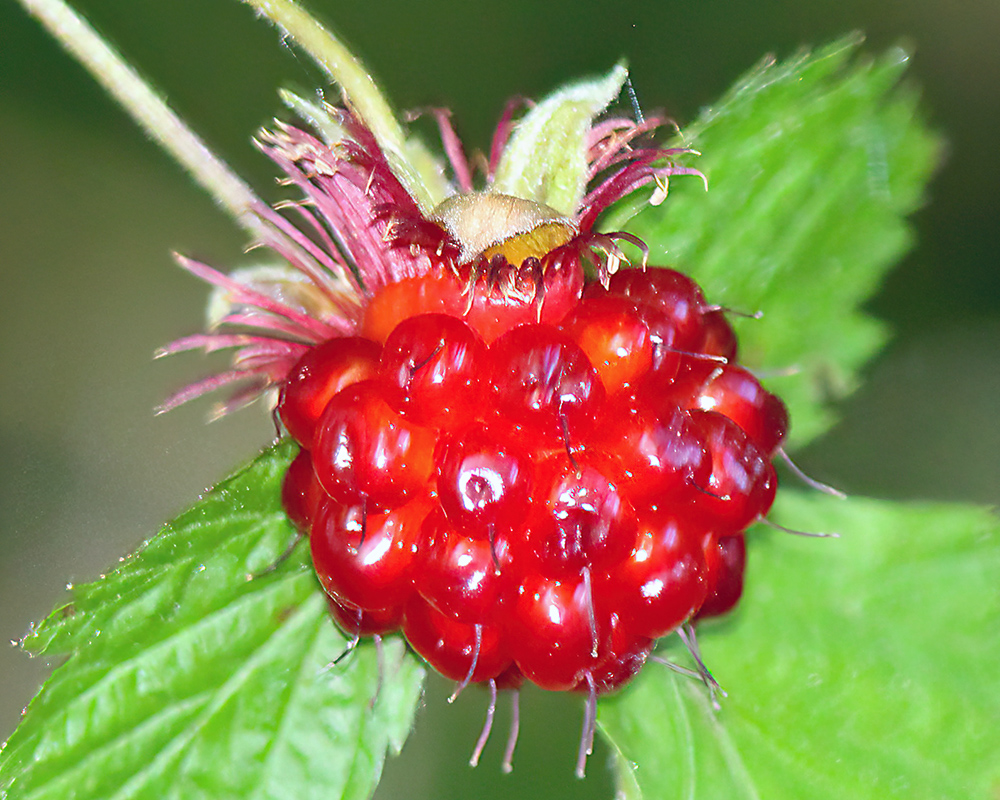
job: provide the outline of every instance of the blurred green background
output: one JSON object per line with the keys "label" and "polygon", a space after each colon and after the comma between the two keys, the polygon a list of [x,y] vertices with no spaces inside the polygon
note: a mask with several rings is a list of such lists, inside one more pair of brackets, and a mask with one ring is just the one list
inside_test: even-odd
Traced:
{"label": "blurred green background", "polygon": [[[1000,501],[1000,426],[996,421],[1000,383],[1000,191],[1000,151],[994,142],[1000,122],[1000,5],[994,0],[829,1],[721,0],[700,3],[507,0],[503,3],[314,0],[310,5],[362,55],[400,109],[447,104],[467,144],[484,148],[504,100],[513,93],[537,97],[564,81],[604,69],[625,55],[641,105],[689,121],[767,51],[786,57],[802,44],[819,44],[856,28],[867,32],[870,52],[902,41],[914,51],[910,79],[922,85],[928,119],[948,137],[947,159],[931,187],[929,203],[915,218],[919,246],[889,278],[870,310],[895,328],[894,342],[868,370],[866,386],[842,406],[842,423],[799,457],[806,470],[853,493],[895,498],[927,497],[993,503]],[[200,327],[206,288],[172,265],[172,249],[224,266],[241,263],[244,238],[14,2],[2,0],[0,8],[0,485],[0,636],[14,640],[63,597],[64,583],[94,578],[274,435],[267,416],[254,409],[206,428],[207,402],[154,419],[151,410],[167,393],[209,366],[196,356],[152,363],[156,346]],[[76,4],[163,91],[186,119],[267,197],[275,197],[272,166],[247,143],[251,132],[283,111],[273,90],[280,84],[307,90],[323,82],[307,60],[281,45],[274,31],[233,0],[179,0],[156,4],[131,0],[82,0]],[[471,692],[449,707],[441,684],[433,681],[415,734],[402,758],[391,765],[379,796],[610,796],[599,750],[585,785],[571,778],[580,708],[577,699],[529,695],[515,775],[501,778],[498,766],[506,716],[501,712],[495,741],[477,772],[465,768],[485,701]],[[0,739],[7,737],[47,667],[5,647],[0,654]]]}

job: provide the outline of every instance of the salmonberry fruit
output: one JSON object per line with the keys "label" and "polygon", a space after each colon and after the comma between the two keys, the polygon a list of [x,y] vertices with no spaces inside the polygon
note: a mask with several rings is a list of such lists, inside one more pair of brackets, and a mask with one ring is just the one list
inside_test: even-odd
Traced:
{"label": "salmonberry fruit", "polygon": [[[169,353],[200,345],[237,348],[232,369],[182,390],[166,408],[231,381],[243,381],[226,410],[273,386],[281,387],[276,414],[301,449],[283,481],[282,501],[295,528],[308,534],[313,564],[337,623],[351,639],[401,630],[410,645],[440,673],[460,683],[486,682],[493,692],[529,681],[547,690],[588,692],[581,759],[594,738],[596,696],[622,687],[642,668],[657,640],[697,620],[730,611],[741,595],[746,559],[744,531],[768,513],[778,485],[772,461],[789,430],[786,407],[737,361],[737,338],[723,307],[709,303],[694,279],[667,267],[626,268],[622,241],[649,251],[634,235],[595,228],[606,208],[632,191],[655,183],[659,197],[670,175],[698,174],[673,160],[686,150],[658,147],[644,136],[660,122],[609,118],[565,138],[567,157],[535,163],[529,152],[534,136],[559,130],[559,114],[511,130],[509,117],[499,128],[486,164],[485,190],[475,192],[473,175],[442,113],[438,115],[456,177],[452,185],[429,163],[409,164],[412,148],[395,147],[392,125],[371,131],[359,110],[308,106],[317,116],[330,115],[322,138],[289,125],[260,136],[261,147],[307,195],[293,207],[310,223],[299,231],[277,211],[257,220],[290,270],[252,270],[231,278],[191,261],[183,264],[219,286],[212,331],[171,344]],[[435,176],[431,186],[417,186],[418,175]]]}
{"label": "salmonberry fruit", "polygon": [[605,392],[597,372],[582,349],[563,333],[550,326],[527,324],[513,329],[494,342],[490,349],[493,361],[492,386],[499,412],[510,422],[523,426],[536,435],[553,442],[566,438],[576,439],[594,427],[599,416]]}
{"label": "salmonberry fruit", "polygon": [[672,631],[695,614],[705,600],[708,592],[707,573],[703,544],[706,534],[698,526],[653,512],[643,520],[631,552],[598,587],[601,592],[620,615],[623,627],[637,634],[655,639]]}
{"label": "salmonberry fruit", "polygon": [[689,411],[690,415],[703,433],[712,463],[712,471],[706,486],[702,487],[703,496],[696,505],[687,508],[685,516],[700,521],[720,533],[738,533],[766,514],[774,499],[777,483],[774,467],[763,451],[757,447],[737,424],[723,414],[713,411]]}
{"label": "salmonberry fruit", "polygon": [[508,568],[510,561],[507,527],[498,537],[490,539],[470,537],[455,529],[439,509],[431,513],[425,522],[419,558],[419,567],[414,578],[415,589],[428,602],[442,612],[457,620],[470,623],[482,623],[496,613],[505,594]]}
{"label": "salmonberry fruit", "polygon": [[[741,596],[745,561],[744,530],[769,511],[777,485],[771,458],[788,430],[785,406],[733,360],[736,341],[722,311],[708,304],[692,279],[670,269],[622,270],[603,286],[567,278],[581,268],[569,259],[548,274],[537,260],[509,266],[497,252],[475,269],[463,265],[388,284],[371,297],[357,336],[339,337],[308,351],[288,375],[277,411],[303,448],[284,481],[283,501],[294,524],[309,532],[313,562],[338,624],[352,637],[402,630],[408,641],[437,671],[459,682],[528,680],[549,690],[614,691],[641,669],[655,641],[688,622],[728,612]],[[548,305],[549,280],[559,305]]]}
{"label": "salmonberry fruit", "polygon": [[284,478],[282,488],[282,504],[289,519],[300,532],[309,532],[318,509],[327,496],[315,476],[311,454],[303,449],[292,462]]}
{"label": "salmonberry fruit", "polygon": [[621,296],[596,296],[582,299],[572,313],[565,319],[560,327],[578,344],[598,373],[606,392],[612,394],[625,391],[647,373],[653,365],[654,345],[650,331],[637,312],[634,303]]}
{"label": "salmonberry fruit", "polygon": [[407,319],[398,325],[389,336],[382,351],[380,373],[388,389],[387,399],[403,416],[415,422],[440,428],[455,427],[471,421],[484,401],[483,371],[486,366],[486,346],[475,332],[459,318],[440,314],[426,314]]}
{"label": "salmonberry fruit", "polygon": [[563,691],[574,689],[587,671],[599,662],[598,644],[608,627],[607,621],[597,619],[591,583],[586,576],[577,575],[556,579],[532,572],[516,587],[507,622],[513,658],[523,675],[544,689]]}
{"label": "salmonberry fruit", "polygon": [[441,674],[456,681],[484,681],[496,678],[506,671],[512,662],[504,635],[504,627],[499,619],[491,624],[461,622],[440,611],[418,595],[407,604],[404,617],[403,630],[410,645]]}
{"label": "salmonberry fruit", "polygon": [[365,610],[382,610],[401,607],[413,592],[412,580],[422,525],[429,511],[429,505],[425,499],[417,499],[391,512],[376,513],[368,511],[365,504],[344,505],[332,500],[321,508],[313,524],[310,537],[313,564],[326,591],[344,605]]}
{"label": "salmonberry fruit", "polygon": [[534,512],[525,529],[524,538],[532,550],[541,571],[552,576],[577,573],[586,568],[602,571],[613,567],[627,557],[634,543],[637,526],[634,510],[609,475],[610,469],[598,463],[589,463],[591,456],[569,459],[565,453],[558,453],[540,463]]}
{"label": "salmonberry fruit", "polygon": [[388,634],[400,629],[402,622],[402,608],[395,606],[386,609],[370,610],[363,610],[359,608],[345,605],[332,595],[326,595],[331,614],[338,625],[348,635],[356,637]]}

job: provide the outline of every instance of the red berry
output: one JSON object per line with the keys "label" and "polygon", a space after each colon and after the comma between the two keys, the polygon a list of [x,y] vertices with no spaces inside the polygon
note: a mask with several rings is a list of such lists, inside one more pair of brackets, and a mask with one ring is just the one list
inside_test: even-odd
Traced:
{"label": "red berry", "polygon": [[[526,288],[516,301],[479,275],[462,289],[453,272],[384,286],[368,307],[362,327],[373,340],[345,340],[328,351],[333,367],[314,354],[295,387],[284,391],[282,413],[312,436],[313,451],[300,454],[286,479],[284,503],[299,526],[310,524],[314,563],[340,626],[349,634],[385,633],[401,626],[409,642],[437,671],[456,680],[529,680],[549,690],[614,691],[640,671],[655,640],[691,620],[725,613],[740,599],[745,560],[742,530],[768,512],[777,482],[769,458],[787,431],[787,411],[748,371],[724,360],[735,358],[735,337],[722,312],[707,305],[697,285],[678,272],[658,270],[618,272],[606,290],[594,283],[579,300],[571,270],[552,282],[559,302],[549,314],[561,327],[540,323]],[[542,274],[530,260],[518,269],[501,260],[496,268],[513,282]],[[303,389],[319,374],[338,375],[331,396]],[[352,356],[354,383],[343,376],[348,349]]]}
{"label": "red berry", "polygon": [[547,441],[575,440],[594,426],[606,393],[596,371],[581,348],[563,333],[547,325],[526,324],[515,328],[499,338],[490,349],[493,362],[492,380],[499,411],[509,422],[529,428],[532,434],[545,437]]}
{"label": "red berry", "polygon": [[345,387],[374,376],[377,371],[381,349],[375,342],[360,337],[344,337],[330,340],[307,351],[290,372],[283,385],[277,409],[282,421],[289,432],[305,449],[314,447],[314,433],[318,420],[330,399]]}
{"label": "red berry", "polygon": [[451,619],[418,595],[413,597],[406,606],[403,627],[404,633],[411,646],[441,674],[453,680],[464,681],[472,668],[471,681],[485,681],[498,676],[506,671],[511,663],[500,626],[493,624],[470,624]]}
{"label": "red berry", "polygon": [[390,334],[381,353],[380,375],[387,384],[387,398],[392,406],[407,419],[419,424],[441,428],[454,427],[472,420],[481,411],[484,400],[483,377],[487,356],[485,343],[461,319],[441,314],[424,314],[403,321]]}
{"label": "red berry", "polygon": [[[772,457],[788,432],[787,410],[736,362],[737,340],[723,308],[709,304],[694,280],[670,268],[622,269],[621,240],[649,251],[628,232],[600,232],[593,227],[609,205],[641,185],[694,170],[672,163],[683,152],[638,139],[649,127],[616,116],[590,126],[584,162],[571,170],[585,185],[550,186],[547,167],[510,175],[506,146],[507,122],[498,129],[480,192],[439,113],[458,192],[428,208],[441,186],[418,187],[353,109],[327,109],[343,135],[335,148],[292,125],[262,136],[262,146],[307,195],[300,209],[312,226],[297,233],[278,215],[270,246],[305,278],[296,280],[276,271],[226,279],[200,264],[184,264],[226,290],[219,331],[182,339],[169,352],[202,344],[237,349],[232,370],[182,390],[168,406],[222,384],[235,384],[229,408],[274,384],[282,384],[277,411],[288,433],[303,447],[282,484],[282,501],[293,524],[309,533],[313,564],[340,627],[351,636],[387,633],[401,627],[410,645],[441,673],[456,680],[517,687],[524,678],[546,689],[588,691],[581,760],[593,738],[596,696],[624,685],[641,669],[655,641],[697,618],[725,613],[739,600],[745,568],[744,530],[769,512],[777,486]],[[513,185],[553,199],[554,206],[506,193]]]}
{"label": "red berry", "polygon": [[[285,483],[285,505],[298,525],[310,525],[314,565],[331,599],[333,615],[348,635],[390,632],[401,625],[407,640],[439,672],[458,681],[506,680],[512,686],[526,678],[546,690],[593,690],[600,695],[626,684],[642,668],[654,642],[689,621],[728,612],[739,599],[746,559],[742,531],[768,511],[777,485],[770,457],[787,431],[787,411],[749,372],[726,360],[735,357],[735,337],[722,312],[707,305],[696,284],[673,270],[626,270],[612,277],[609,287],[588,286],[581,301],[572,266],[555,278],[529,257],[517,268],[504,261],[506,250],[497,250],[492,283],[468,268],[405,280],[381,288],[368,307],[361,327],[373,340],[356,338],[329,349],[330,368],[319,355],[304,361],[295,391],[285,388],[282,411],[314,448],[299,455]],[[556,300],[540,321],[528,278],[548,286]],[[309,388],[312,375],[340,375],[330,397]],[[344,377],[345,343],[352,354],[354,383]]]}
{"label": "red berry", "polygon": [[283,501],[296,525],[309,528],[314,565],[339,626],[349,635],[383,634],[401,627],[409,643],[440,673],[460,682],[494,680],[515,687],[525,678],[545,689],[610,692],[624,685],[641,669],[656,640],[692,620],[725,613],[739,601],[745,565],[744,529],[768,512],[777,485],[770,457],[787,431],[787,411],[750,373],[735,364],[735,337],[722,312],[708,305],[693,281],[671,270],[623,271],[612,277],[608,290],[593,283],[581,296],[575,261],[546,271],[530,256],[516,266],[504,260],[517,249],[500,247],[479,274],[467,266],[386,284],[366,307],[360,328],[371,339],[345,338],[311,350],[283,389],[280,413],[291,433],[311,445],[293,462],[283,487]]}
{"label": "red berry", "polygon": [[283,481],[281,498],[283,507],[290,520],[300,532],[307,532],[310,528],[313,520],[321,504],[327,497],[315,476],[310,453],[303,449],[291,463]]}
{"label": "red berry", "polygon": [[685,510],[685,515],[722,533],[736,534],[766,514],[774,500],[777,483],[774,467],[763,452],[749,438],[737,424],[722,414],[712,411],[690,411],[689,413],[704,435],[712,462],[712,471],[708,482],[703,488],[703,496],[696,505]]}
{"label": "red berry", "polygon": [[360,503],[365,500],[378,507],[391,508],[399,505],[412,496],[427,492],[433,468],[433,452],[436,437],[433,431],[405,420],[386,403],[380,383],[365,380],[342,391],[329,402],[319,422],[316,443],[313,453],[314,469],[321,484],[331,496],[345,503]]}
{"label": "red berry", "polygon": [[[707,305],[701,290],[693,280],[679,272],[665,268],[640,270],[622,270],[611,277],[608,292],[626,297],[635,303],[638,312],[651,331],[657,350],[657,359],[663,359],[671,349],[698,353],[705,338],[704,325],[704,311]],[[596,287],[591,290],[597,294]]]}
{"label": "red berry", "polygon": [[596,660],[586,671],[589,675],[590,681],[583,679],[574,687],[576,691],[584,692],[590,690],[591,681],[598,695],[608,694],[627,684],[643,667],[654,644],[654,639],[630,633],[621,622],[618,614],[611,614],[609,622],[609,629],[601,643]]}
{"label": "red berry", "polygon": [[399,607],[391,607],[386,609],[370,610],[364,610],[345,605],[336,598],[328,594],[327,601],[331,614],[340,629],[348,636],[354,637],[389,634],[397,630],[402,626],[403,609]]}
{"label": "red berry", "polygon": [[584,568],[601,571],[611,568],[629,554],[636,536],[635,512],[608,475],[612,470],[595,462],[593,456],[582,456],[571,461],[565,452],[551,457],[540,465],[535,497],[535,509],[525,533],[525,542],[531,550],[542,574],[554,577],[580,573]]}
{"label": "red berry", "polygon": [[639,405],[640,411],[632,413],[620,407],[613,409],[599,442],[608,447],[617,459],[622,491],[635,505],[650,504],[667,508],[688,503],[708,481],[711,473],[711,463],[703,433],[690,417],[675,406],[666,404],[651,407],[644,403]]}
{"label": "red berry", "polygon": [[640,518],[640,530],[631,555],[596,587],[604,602],[618,612],[625,629],[637,635],[655,638],[668,634],[689,619],[704,603],[708,590],[703,545],[705,534],[698,527],[661,514],[651,514]]}
{"label": "red berry", "polygon": [[437,470],[437,490],[442,508],[452,524],[468,536],[483,538],[504,530],[513,530],[523,523],[530,507],[530,495],[533,485],[531,460],[517,443],[502,439],[495,430],[485,429],[480,426],[442,436],[435,454]]}
{"label": "red berry", "polygon": [[416,555],[419,551],[421,527],[431,507],[427,500],[420,498],[390,512],[370,514],[363,505],[346,505],[330,500],[322,507],[312,527],[310,541],[314,567],[325,590],[343,605],[368,610],[400,609],[412,592],[412,578]]}
{"label": "red berry", "polygon": [[580,346],[597,372],[608,395],[624,391],[646,374],[653,364],[653,342],[648,329],[636,312],[634,304],[623,297],[611,296],[591,296],[583,299],[561,325],[562,330]]}
{"label": "red berry", "polygon": [[545,577],[537,573],[527,575],[518,587],[507,619],[511,651],[517,666],[527,679],[544,689],[555,691],[565,691],[574,688],[582,678],[585,670],[596,662],[595,650],[603,632],[598,626],[590,582],[580,575],[559,579]]}
{"label": "red berry", "polygon": [[705,552],[708,580],[708,596],[696,615],[696,619],[719,616],[729,612],[738,602],[742,594],[746,561],[746,550],[745,537],[741,534],[733,536],[719,537],[710,536],[706,543]]}
{"label": "red berry", "polygon": [[424,524],[418,572],[414,577],[415,590],[428,602],[450,618],[472,624],[483,622],[496,613],[504,592],[513,576],[507,577],[511,566],[506,529],[494,540],[470,538],[455,530],[440,509],[436,509],[428,517]]}

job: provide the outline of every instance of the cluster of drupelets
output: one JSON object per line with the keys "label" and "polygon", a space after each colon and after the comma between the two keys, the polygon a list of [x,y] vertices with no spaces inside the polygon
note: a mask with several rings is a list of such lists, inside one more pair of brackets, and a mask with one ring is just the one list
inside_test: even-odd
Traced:
{"label": "cluster of drupelets", "polygon": [[525,323],[478,332],[468,318],[438,313],[404,317],[382,342],[359,336],[336,338],[307,351],[284,384],[278,411],[286,429],[303,448],[286,477],[283,500],[290,517],[309,536],[313,562],[339,626],[355,640],[401,630],[408,643],[439,673],[464,685],[483,681],[494,692],[530,681],[547,690],[588,692],[584,740],[593,737],[593,700],[626,684],[643,666],[658,639],[699,618],[726,613],[742,592],[745,552],[743,531],[769,511],[777,483],[771,460],[787,431],[786,407],[736,362],[736,338],[721,308],[709,305],[695,282],[670,268],[626,269],[584,288],[581,299],[557,324]]}

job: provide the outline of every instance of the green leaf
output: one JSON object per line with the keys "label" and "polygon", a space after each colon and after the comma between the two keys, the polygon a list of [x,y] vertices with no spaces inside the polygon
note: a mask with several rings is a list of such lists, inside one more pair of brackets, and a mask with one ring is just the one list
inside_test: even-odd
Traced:
{"label": "green leaf", "polygon": [[[903,216],[918,207],[939,150],[939,141],[919,122],[916,91],[898,86],[908,56],[897,48],[876,61],[856,55],[858,36],[779,64],[766,59],[685,131],[684,142],[703,154],[689,161],[709,178],[707,194],[698,180],[674,180],[664,205],[642,209],[626,226],[650,245],[652,263],[668,263],[694,276],[704,287],[708,301],[746,312],[764,311],[763,320],[737,320],[743,363],[761,370],[798,370],[798,374],[771,379],[770,386],[791,407],[792,446],[799,446],[821,433],[833,422],[829,402],[843,397],[858,385],[857,370],[885,343],[885,327],[858,309],[873,294],[886,270],[907,251],[913,240]],[[612,214],[608,227],[620,227],[635,209],[635,199]]]}
{"label": "green leaf", "polygon": [[314,796],[320,786],[325,796],[366,798],[375,790],[387,749],[398,752],[411,726],[424,671],[396,638],[385,643],[383,684],[373,708],[368,707],[378,681],[375,647],[365,643],[336,667],[327,667],[346,647],[345,639],[333,626],[302,545],[272,572],[249,580],[275,562],[294,535],[280,507],[280,482],[294,448],[283,443],[260,456],[250,467],[230,478],[97,583],[75,588],[72,602],[55,611],[23,644],[28,650],[50,657],[68,653],[69,659],[55,671],[0,754],[0,794],[21,800],[225,797],[278,798]]}
{"label": "green leaf", "polygon": [[783,524],[812,530],[833,525],[844,538],[818,541],[761,529],[750,534],[748,581],[743,601],[732,618],[699,628],[702,654],[729,695],[716,714],[699,683],[648,666],[631,690],[600,704],[600,726],[626,763],[639,765],[626,773],[633,786],[626,796],[653,798],[875,799],[898,798],[995,798],[1000,787],[1000,670],[1000,640],[993,634],[1000,611],[1000,525],[987,510],[927,503],[907,505],[863,499],[846,501],[782,491],[775,515]]}
{"label": "green leaf", "polygon": [[575,83],[561,88],[540,102],[518,122],[498,166],[492,190],[545,204],[570,217],[575,214],[586,191],[587,173],[587,151],[586,138],[595,116],[601,113],[619,93],[627,76],[627,69],[619,63],[603,78]]}

